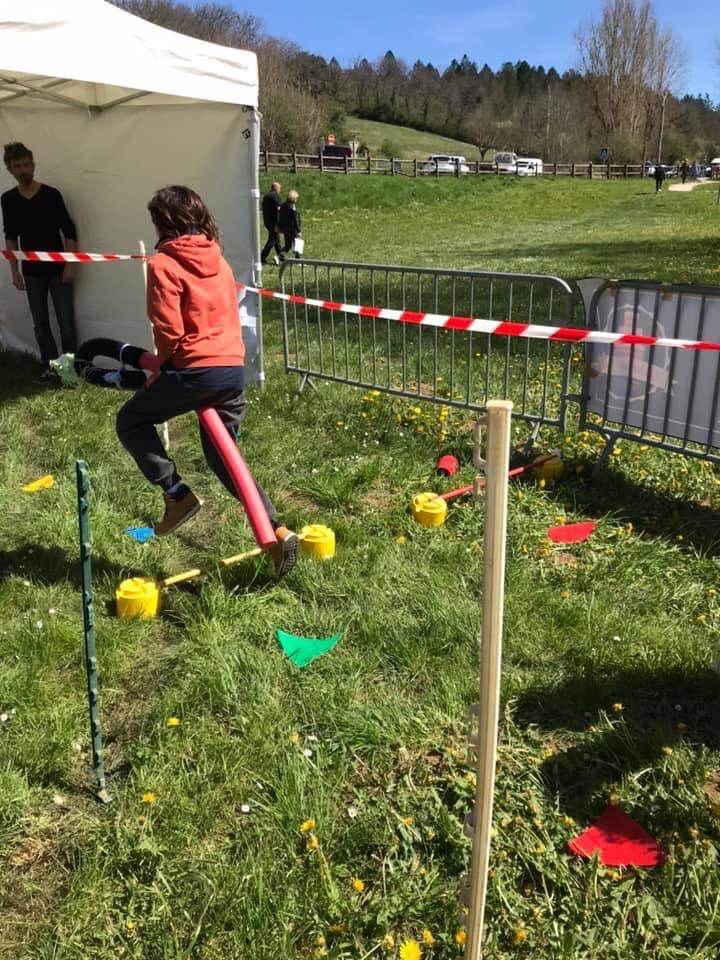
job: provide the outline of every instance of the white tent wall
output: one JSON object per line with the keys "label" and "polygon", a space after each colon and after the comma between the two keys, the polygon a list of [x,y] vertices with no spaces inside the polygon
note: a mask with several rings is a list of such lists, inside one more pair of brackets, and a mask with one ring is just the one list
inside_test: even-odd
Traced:
{"label": "white tent wall", "polygon": [[[80,251],[135,254],[142,239],[151,253],[156,238],[145,206],[155,189],[175,182],[191,186],[201,194],[221,227],[225,253],[238,281],[250,284],[259,273],[258,168],[257,60],[254,54],[199,41],[150,24],[100,0],[33,0],[22,5],[13,0],[0,0],[0,143],[21,140],[34,151],[38,179],[60,189],[77,224]],[[108,336],[150,346],[140,262],[77,265],[76,270],[76,312],[79,338]],[[0,339],[7,348],[37,352],[26,298],[11,285],[9,267],[0,263]],[[262,380],[262,342],[259,298],[248,294],[240,308],[246,343],[246,365],[251,369],[257,330],[257,375]],[[0,192],[16,184],[0,167]]]}
{"label": "white tent wall", "polygon": [[[20,139],[34,151],[38,179],[59,188],[77,225],[80,249],[92,252],[137,253],[142,239],[151,253],[156,238],[146,207],[154,190],[171,183],[185,184],[198,191],[221,226],[225,254],[239,281],[251,283],[257,240],[252,226],[257,220],[254,173],[253,110],[225,104],[194,103],[142,106],[138,103],[96,113],[24,98],[0,106],[0,133],[3,143]],[[151,343],[144,301],[144,283],[140,262],[77,265],[76,270],[76,311],[79,340],[105,335],[150,348]],[[26,297],[11,286],[9,266],[0,269],[0,332],[8,347],[37,353]],[[250,314],[243,317],[251,354],[256,312],[250,303]],[[5,173],[6,190],[15,182]]]}

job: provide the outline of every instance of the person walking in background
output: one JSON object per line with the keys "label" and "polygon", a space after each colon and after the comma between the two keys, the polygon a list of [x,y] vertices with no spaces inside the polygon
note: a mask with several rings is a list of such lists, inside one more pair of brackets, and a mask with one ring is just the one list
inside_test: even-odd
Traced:
{"label": "person walking in background", "polygon": [[286,201],[281,205],[279,213],[279,230],[283,234],[285,242],[281,254],[281,259],[285,259],[285,254],[293,250],[296,258],[300,258],[301,254],[296,248],[295,241],[301,237],[301,217],[297,209],[298,193],[294,190],[289,190]]}
{"label": "person walking in background", "polygon": [[656,187],[656,193],[662,192],[662,185],[665,178],[664,170],[662,164],[656,163],[654,170],[654,176]]}
{"label": "person walking in background", "polygon": [[[32,151],[21,142],[12,142],[4,146],[4,164],[19,185],[0,196],[6,244],[9,250],[54,251],[78,251],[76,227],[67,210],[61,193],[57,189],[34,180],[35,166]],[[18,290],[26,292],[43,369],[38,382],[47,382],[51,376],[49,362],[59,355],[50,324],[48,297],[52,300],[60,332],[63,353],[74,352],[77,346],[72,285],[74,265],[69,263],[23,262],[22,274],[16,260],[10,260],[13,286]]]}
{"label": "person walking in background", "polygon": [[272,182],[270,190],[262,197],[262,213],[264,225],[268,232],[268,239],[261,253],[261,263],[266,264],[271,248],[275,250],[274,259],[275,265],[280,262],[281,249],[279,235],[279,214],[282,203],[280,194],[281,186],[280,182]]}
{"label": "person walking in background", "polygon": [[688,161],[686,158],[682,163],[680,169],[681,179],[683,184],[685,184],[688,176],[689,170],[689,166]]}
{"label": "person walking in background", "polygon": [[[148,260],[147,307],[160,368],[118,411],[116,425],[118,438],[148,481],[162,489],[165,508],[163,519],[154,526],[156,536],[166,536],[193,517],[203,504],[181,478],[158,436],[156,425],[187,412],[214,407],[234,443],[245,411],[244,386],[244,348],[233,272],[221,252],[218,226],[199,195],[189,188],[177,185],[158,190],[147,206],[158,236],[157,253]],[[268,548],[278,576],[286,574],[295,563],[299,542],[298,536],[278,521],[275,508],[261,487],[255,484],[277,539]],[[207,463],[232,496],[239,499],[234,483],[213,443],[201,429],[201,441]]]}

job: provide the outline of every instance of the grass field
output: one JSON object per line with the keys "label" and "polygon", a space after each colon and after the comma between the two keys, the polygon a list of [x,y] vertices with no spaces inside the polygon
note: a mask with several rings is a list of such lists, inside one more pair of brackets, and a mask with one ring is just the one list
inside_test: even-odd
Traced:
{"label": "grass field", "polygon": [[471,144],[438,135],[409,128],[380,122],[367,120],[352,116],[347,119],[346,126],[351,139],[367,144],[372,156],[380,156],[382,146],[386,143],[391,143],[397,148],[393,152],[395,158],[406,159],[426,159],[432,153],[460,154],[470,160],[480,159],[479,149]]}
{"label": "grass field", "polygon": [[[461,823],[473,800],[474,778],[465,761],[466,710],[477,696],[483,510],[469,503],[455,503],[443,528],[423,531],[407,515],[412,493],[444,487],[432,467],[444,444],[470,454],[466,415],[323,383],[294,403],[295,379],[284,377],[277,313],[265,307],[268,387],[251,395],[242,440],[244,454],[290,524],[325,523],[337,533],[337,557],[323,566],[304,559],[285,581],[275,582],[263,562],[213,572],[214,560],[253,545],[236,506],[205,468],[192,417],[171,426],[172,448],[185,477],[207,502],[199,516],[174,537],[139,546],[123,530],[156,519],[160,506],[114,438],[114,415],[124,395],[87,386],[68,391],[35,386],[33,363],[0,354],[0,490],[3,537],[0,554],[0,960],[246,960],[404,958],[449,959],[463,955],[458,899],[469,850]],[[569,430],[565,437],[546,430],[540,447],[561,446],[567,470],[557,485],[514,484],[510,492],[503,708],[487,923],[486,960],[681,960],[717,960],[720,948],[720,678],[709,667],[718,657],[719,475],[705,464],[622,443],[601,476],[589,477],[598,439]],[[282,185],[299,189],[308,257],[508,270],[717,282],[717,208],[713,189],[654,197],[651,184],[329,177],[306,174]],[[102,717],[112,804],[101,806],[93,798],[83,670],[74,469],[77,456],[89,462]],[[669,860],[657,870],[609,869],[569,856],[566,843],[599,815],[612,795],[664,845]],[[113,588],[127,575],[165,576],[193,566],[212,568],[208,576],[167,593],[164,615],[150,622],[119,621],[112,612]],[[343,634],[334,650],[301,671],[282,655],[275,629],[313,637]],[[545,538],[550,524],[596,518],[598,530],[586,544],[560,550]],[[21,485],[49,471],[57,484],[37,494],[20,493]],[[468,464],[447,485],[471,482]]]}

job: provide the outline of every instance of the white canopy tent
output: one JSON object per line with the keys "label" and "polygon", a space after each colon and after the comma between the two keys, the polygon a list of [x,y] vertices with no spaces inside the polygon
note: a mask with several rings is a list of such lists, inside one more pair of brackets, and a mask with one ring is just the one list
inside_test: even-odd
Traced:
{"label": "white canopy tent", "polygon": [[[38,179],[60,189],[78,228],[79,250],[100,253],[138,253],[140,241],[151,251],[156,239],[145,205],[160,186],[179,182],[199,191],[221,226],[225,254],[238,280],[249,284],[259,272],[257,211],[259,130],[257,61],[254,54],[200,41],[148,23],[101,0],[0,0],[0,142],[21,140],[34,152]],[[144,279],[140,261],[77,265],[75,302],[79,340],[103,335],[151,347],[144,302]],[[12,286],[9,267],[0,265],[0,337],[6,348],[37,353],[26,297]],[[262,380],[262,355],[258,298],[249,295],[242,302],[240,311],[250,360],[257,332],[257,373]],[[16,184],[4,167],[0,171],[0,192]]]}

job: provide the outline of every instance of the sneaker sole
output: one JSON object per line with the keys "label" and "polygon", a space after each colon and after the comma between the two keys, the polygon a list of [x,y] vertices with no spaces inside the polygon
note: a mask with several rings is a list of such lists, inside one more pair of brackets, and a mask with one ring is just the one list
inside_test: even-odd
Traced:
{"label": "sneaker sole", "polygon": [[281,541],[282,551],[281,559],[275,570],[277,576],[282,577],[288,573],[294,566],[297,560],[299,545],[299,539],[296,533],[291,533],[285,539]]}
{"label": "sneaker sole", "polygon": [[198,501],[198,503],[190,510],[180,518],[177,521],[173,526],[165,530],[161,531],[154,527],[155,536],[160,537],[166,536],[174,532],[197,514],[203,505],[202,501]]}

